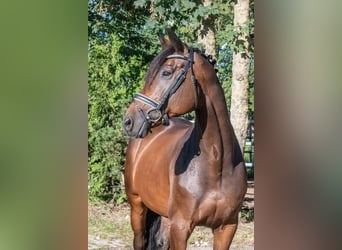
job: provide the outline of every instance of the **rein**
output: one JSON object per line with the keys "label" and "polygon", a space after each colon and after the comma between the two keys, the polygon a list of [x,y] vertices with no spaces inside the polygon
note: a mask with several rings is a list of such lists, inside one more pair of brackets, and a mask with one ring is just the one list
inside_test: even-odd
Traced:
{"label": "rein", "polygon": [[195,93],[195,107],[197,107],[197,82],[195,78],[193,69],[194,59],[194,49],[190,47],[189,52],[189,56],[177,55],[171,55],[166,57],[166,59],[182,59],[188,61],[184,68],[180,70],[181,72],[170,86],[162,97],[160,101],[158,102],[144,95],[139,93],[134,96],[134,101],[139,101],[152,107],[145,113],[139,105],[135,103],[135,106],[144,119],[144,123],[142,125],[138,134],[139,138],[141,136],[142,130],[146,125],[150,126],[150,127],[160,122],[161,121],[163,125],[169,125],[169,119],[167,114],[165,111],[169,98],[175,93],[186,78],[187,73],[191,68],[191,80],[193,84]]}

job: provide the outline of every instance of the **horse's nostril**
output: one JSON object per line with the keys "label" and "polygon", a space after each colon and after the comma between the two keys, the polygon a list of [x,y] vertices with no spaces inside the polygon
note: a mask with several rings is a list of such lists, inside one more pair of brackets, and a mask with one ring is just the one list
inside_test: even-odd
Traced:
{"label": "horse's nostril", "polygon": [[124,123],[125,123],[126,126],[129,126],[131,124],[131,120],[132,119],[126,118]]}
{"label": "horse's nostril", "polygon": [[124,126],[126,129],[130,129],[131,128],[133,123],[131,118],[130,117],[126,117],[125,119],[124,117],[124,121],[123,124],[124,122]]}

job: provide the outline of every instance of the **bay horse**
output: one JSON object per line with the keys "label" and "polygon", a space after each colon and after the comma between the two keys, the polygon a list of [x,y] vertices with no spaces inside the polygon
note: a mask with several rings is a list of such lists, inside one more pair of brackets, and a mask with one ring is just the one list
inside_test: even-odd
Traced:
{"label": "bay horse", "polygon": [[[246,171],[241,151],[230,121],[223,90],[219,83],[214,67],[201,52],[186,45],[178,38],[172,30],[167,30],[169,39],[159,36],[163,48],[162,52],[153,59],[145,77],[145,84],[140,93],[136,94],[123,119],[124,130],[131,137],[127,148],[125,168],[125,189],[131,208],[131,224],[134,234],[133,249],[160,249],[185,250],[187,246],[187,241],[195,226],[205,226],[212,229],[214,241],[213,246],[215,250],[229,249],[238,224],[238,214],[241,208],[247,185]],[[195,110],[195,123],[177,117]]]}

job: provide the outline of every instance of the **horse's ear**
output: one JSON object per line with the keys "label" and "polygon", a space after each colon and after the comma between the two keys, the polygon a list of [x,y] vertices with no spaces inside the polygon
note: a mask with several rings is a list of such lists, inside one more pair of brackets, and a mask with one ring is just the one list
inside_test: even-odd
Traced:
{"label": "horse's ear", "polygon": [[172,29],[168,29],[166,30],[172,45],[176,51],[177,52],[184,52],[184,45],[182,41],[178,38]]}
{"label": "horse's ear", "polygon": [[159,35],[159,39],[161,43],[163,49],[164,49],[170,46],[171,44],[170,40],[166,39],[165,38],[163,35]]}

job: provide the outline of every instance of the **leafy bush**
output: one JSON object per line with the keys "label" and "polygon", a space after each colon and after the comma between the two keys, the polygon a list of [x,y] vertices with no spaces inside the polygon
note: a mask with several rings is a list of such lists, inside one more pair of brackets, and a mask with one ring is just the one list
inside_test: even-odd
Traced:
{"label": "leafy bush", "polygon": [[254,221],[254,208],[242,208],[241,211],[241,221],[245,223],[251,222]]}
{"label": "leafy bush", "polygon": [[90,197],[98,197],[102,199],[107,200],[114,198],[115,202],[121,202],[124,200],[123,179],[122,175],[124,163],[124,157],[126,148],[127,140],[121,127],[121,121],[124,113],[129,104],[134,93],[140,88],[144,72],[146,71],[146,67],[141,56],[133,55],[125,55],[122,51],[125,49],[124,42],[119,39],[117,35],[112,34],[105,43],[101,43],[90,41],[90,45],[88,53],[88,61],[89,67],[88,71],[89,83],[88,97],[89,101],[88,106],[88,155],[89,161],[88,172],[88,191]]}

